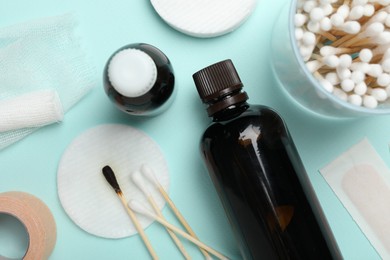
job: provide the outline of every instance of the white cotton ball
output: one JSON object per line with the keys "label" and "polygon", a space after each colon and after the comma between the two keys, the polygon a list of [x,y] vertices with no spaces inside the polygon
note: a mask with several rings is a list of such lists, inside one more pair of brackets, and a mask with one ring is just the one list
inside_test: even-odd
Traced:
{"label": "white cotton ball", "polygon": [[377,0],[380,5],[384,6],[388,6],[390,4],[390,0]]}
{"label": "white cotton ball", "polygon": [[372,51],[366,48],[362,49],[359,53],[359,57],[361,61],[368,63],[370,62],[373,56],[373,55]]}
{"label": "white cotton ball", "polygon": [[385,21],[385,25],[388,27],[390,27],[390,15],[388,15]]}
{"label": "white cotton ball", "polygon": [[375,97],[374,97],[370,95],[365,95],[363,98],[363,106],[369,108],[371,108],[372,109],[377,107],[378,103],[378,102]]}
{"label": "white cotton ball", "polygon": [[307,31],[303,33],[302,39],[302,43],[307,46],[310,46],[315,45],[316,41],[316,38],[314,33]]}
{"label": "white cotton ball", "polygon": [[309,60],[311,56],[315,46],[314,45],[312,46],[308,46],[302,45],[299,49],[300,53],[302,57],[305,62]]}
{"label": "white cotton ball", "polygon": [[371,94],[377,101],[381,102],[385,101],[388,97],[388,95],[385,89],[381,88],[376,88],[371,90]]}
{"label": "white cotton ball", "polygon": [[319,7],[314,7],[310,12],[310,20],[316,22],[318,22],[324,18],[325,16],[323,9]]}
{"label": "white cotton ball", "polygon": [[353,0],[352,2],[352,6],[362,6],[368,3],[368,0]]}
{"label": "white cotton ball", "polygon": [[363,82],[365,81],[361,82],[355,85],[354,92],[356,94],[361,96],[366,94],[368,89],[368,88],[365,82]]}
{"label": "white cotton ball", "polygon": [[375,13],[376,14],[372,16],[369,22],[371,23],[376,22],[384,23],[388,15],[388,13],[387,12],[382,10],[383,11],[379,11]]}
{"label": "white cotton ball", "polygon": [[361,72],[363,71],[358,70],[351,72],[351,80],[356,84],[360,83],[360,82],[364,81],[365,77],[365,73]]}
{"label": "white cotton ball", "polygon": [[376,39],[374,39],[377,44],[384,45],[390,43],[390,33],[389,31],[385,31],[381,33],[374,38]]}
{"label": "white cotton ball", "polygon": [[351,70],[356,71],[360,71],[364,73],[368,73],[369,70],[370,72],[371,66],[370,68],[370,64],[363,62],[353,62],[350,67]]}
{"label": "white cotton ball", "polygon": [[376,81],[379,86],[385,87],[389,85],[390,85],[390,75],[386,73],[382,73],[377,79],[377,81]]}
{"label": "white cotton ball", "polygon": [[295,27],[301,27],[305,24],[307,20],[307,16],[301,13],[296,13],[294,17],[294,23]]}
{"label": "white cotton ball", "polygon": [[348,96],[347,93],[346,93],[342,90],[338,88],[334,88],[333,92],[334,96],[335,96],[340,99],[344,101],[347,101],[348,100]]}
{"label": "white cotton ball", "polygon": [[390,96],[390,85],[385,88],[385,89],[388,96]]}
{"label": "white cotton ball", "polygon": [[326,31],[330,31],[332,28],[333,27],[330,19],[331,18],[325,17],[320,21],[320,26],[321,30]]}
{"label": "white cotton ball", "polygon": [[352,104],[357,106],[361,106],[363,102],[363,100],[361,96],[354,94],[352,94],[348,96],[348,102]]}
{"label": "white cotton ball", "polygon": [[341,56],[340,54],[339,61],[339,66],[342,68],[349,68],[352,64],[352,57],[350,55],[346,54],[342,54]]}
{"label": "white cotton ball", "polygon": [[345,20],[340,14],[336,13],[334,14],[332,14],[330,18],[331,22],[333,26],[338,27],[343,25]]}
{"label": "white cotton ball", "polygon": [[338,77],[337,73],[333,72],[330,72],[325,75],[325,79],[333,85],[337,85],[340,84],[340,79]]}
{"label": "white cotton ball", "polygon": [[350,91],[354,90],[355,84],[351,79],[345,79],[343,80],[342,80],[340,85],[341,85],[342,90],[346,92],[350,92]]}

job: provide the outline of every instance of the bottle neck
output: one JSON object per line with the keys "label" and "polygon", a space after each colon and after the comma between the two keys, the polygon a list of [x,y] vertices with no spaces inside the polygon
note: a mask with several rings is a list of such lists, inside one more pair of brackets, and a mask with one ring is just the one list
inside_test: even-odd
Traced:
{"label": "bottle neck", "polygon": [[230,119],[240,114],[246,110],[249,106],[247,102],[248,97],[246,93],[240,89],[223,95],[219,95],[218,97],[207,102],[208,107],[207,110],[209,117],[213,117],[213,121],[222,121]]}

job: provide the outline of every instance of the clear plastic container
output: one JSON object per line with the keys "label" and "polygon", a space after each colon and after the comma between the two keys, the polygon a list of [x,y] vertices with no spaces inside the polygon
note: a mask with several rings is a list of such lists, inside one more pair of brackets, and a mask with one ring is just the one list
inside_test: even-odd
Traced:
{"label": "clear plastic container", "polygon": [[295,27],[293,22],[296,11],[297,0],[292,0],[291,3],[287,3],[283,8],[274,26],[271,45],[272,61],[273,70],[283,88],[293,100],[308,110],[320,115],[334,117],[352,117],[390,114],[390,102],[383,103],[379,104],[377,108],[371,109],[354,105],[342,100],[325,90],[307,68],[300,54],[295,37],[294,32]]}

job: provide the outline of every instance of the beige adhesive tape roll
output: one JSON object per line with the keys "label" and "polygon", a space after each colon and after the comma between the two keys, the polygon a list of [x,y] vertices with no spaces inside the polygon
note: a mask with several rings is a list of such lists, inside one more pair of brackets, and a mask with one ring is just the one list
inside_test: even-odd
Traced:
{"label": "beige adhesive tape roll", "polygon": [[24,260],[47,259],[51,253],[55,245],[56,239],[56,225],[52,214],[47,206],[38,198],[28,193],[11,191],[11,192],[0,193],[0,214],[8,214],[18,219],[25,227],[29,237],[29,243],[27,251],[23,258]]}

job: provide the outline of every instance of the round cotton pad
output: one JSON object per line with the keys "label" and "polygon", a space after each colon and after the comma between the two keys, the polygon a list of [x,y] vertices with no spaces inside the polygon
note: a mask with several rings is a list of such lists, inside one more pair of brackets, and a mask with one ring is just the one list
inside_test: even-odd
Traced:
{"label": "round cotton pad", "polygon": [[[123,193],[128,200],[133,199],[140,201],[152,210],[143,194],[132,181],[131,174],[139,170],[144,163],[153,168],[157,178],[163,187],[168,191],[169,181],[169,176],[167,164],[158,146],[152,139],[142,132],[129,126],[114,124],[96,126],[84,132],[73,141],[65,151],[59,163],[57,181],[59,198],[64,209],[71,219],[81,228],[94,235],[107,238],[120,238],[133,235],[137,232],[115,192],[105,179],[102,173],[102,168],[107,165],[112,168]],[[146,179],[145,183],[160,208],[164,207],[165,201],[150,182]],[[151,224],[152,220],[139,215],[138,219],[144,228]]]}
{"label": "round cotton pad", "polygon": [[197,37],[213,37],[225,34],[232,31],[241,25],[253,11],[256,5],[256,0],[183,0],[179,1],[175,0],[151,0],[151,3],[156,11],[164,21],[177,30],[186,34]]}

